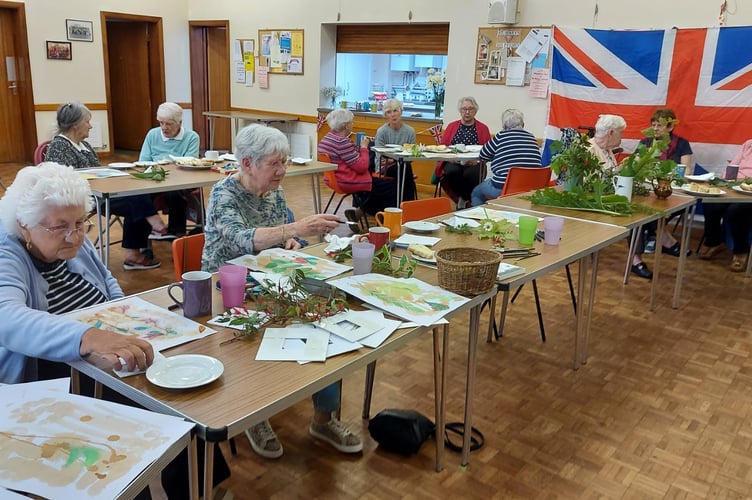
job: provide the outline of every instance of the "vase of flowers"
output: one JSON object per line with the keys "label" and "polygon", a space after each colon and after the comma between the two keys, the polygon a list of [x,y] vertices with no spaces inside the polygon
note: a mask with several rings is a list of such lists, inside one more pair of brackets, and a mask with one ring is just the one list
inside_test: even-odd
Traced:
{"label": "vase of flowers", "polygon": [[331,104],[331,108],[335,108],[336,98],[344,93],[343,92],[342,88],[338,86],[330,86],[328,87],[322,87],[322,94],[329,99]]}
{"label": "vase of flowers", "polygon": [[442,112],[442,108],[444,101],[446,79],[445,70],[438,71],[432,67],[428,71],[427,85],[432,89],[434,95],[435,113],[435,117],[440,117]]}

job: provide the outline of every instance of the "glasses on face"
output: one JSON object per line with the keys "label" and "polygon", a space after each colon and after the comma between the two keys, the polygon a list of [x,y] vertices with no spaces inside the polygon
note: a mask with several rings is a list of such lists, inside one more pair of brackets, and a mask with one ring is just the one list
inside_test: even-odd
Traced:
{"label": "glasses on face", "polygon": [[67,239],[74,233],[78,235],[85,233],[92,227],[93,223],[88,219],[82,219],[75,222],[74,228],[69,227],[67,224],[49,227],[39,224],[37,225],[56,238]]}
{"label": "glasses on face", "polygon": [[469,113],[474,112],[477,110],[473,107],[463,107],[459,110],[463,113]]}
{"label": "glasses on face", "polygon": [[264,160],[259,163],[259,166],[267,169],[271,169],[277,171],[282,170],[286,170],[288,164],[292,162],[287,157],[282,159],[278,159],[273,161],[268,160]]}

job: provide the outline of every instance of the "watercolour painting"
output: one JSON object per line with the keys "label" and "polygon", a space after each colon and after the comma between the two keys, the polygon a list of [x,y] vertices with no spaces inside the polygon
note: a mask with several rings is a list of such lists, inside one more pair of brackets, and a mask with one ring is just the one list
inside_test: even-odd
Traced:
{"label": "watercolour painting", "polygon": [[342,278],[329,282],[334,286],[356,297],[370,305],[404,319],[425,326],[429,326],[470,300],[466,298],[437,286],[431,285],[415,278],[404,279],[377,274],[366,274]]}
{"label": "watercolour painting", "polygon": [[262,251],[257,255],[245,255],[228,261],[228,263],[245,266],[252,270],[279,275],[292,275],[297,270],[301,270],[306,277],[325,280],[348,271],[353,267],[336,263],[330,260],[309,255],[299,252],[277,248],[273,248]]}
{"label": "watercolour painting", "polygon": [[116,498],[146,467],[169,451],[174,452],[173,445],[179,441],[182,446],[188,443],[190,431],[194,425],[180,418],[163,415],[92,398],[76,395],[35,382],[31,383],[0,386],[0,486],[46,498]]}
{"label": "watercolour painting", "polygon": [[161,307],[157,306],[137,297],[129,297],[69,313],[65,315],[97,328],[125,335],[137,336],[151,343],[154,349],[159,351],[208,336],[217,331]]}

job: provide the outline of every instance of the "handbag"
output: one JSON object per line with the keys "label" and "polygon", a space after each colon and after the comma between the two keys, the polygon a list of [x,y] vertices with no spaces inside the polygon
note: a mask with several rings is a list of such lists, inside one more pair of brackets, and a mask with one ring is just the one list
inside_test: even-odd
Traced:
{"label": "handbag", "polygon": [[435,423],[415,410],[385,409],[370,419],[368,427],[370,435],[380,446],[389,451],[408,456],[417,452],[421,446],[435,431]]}

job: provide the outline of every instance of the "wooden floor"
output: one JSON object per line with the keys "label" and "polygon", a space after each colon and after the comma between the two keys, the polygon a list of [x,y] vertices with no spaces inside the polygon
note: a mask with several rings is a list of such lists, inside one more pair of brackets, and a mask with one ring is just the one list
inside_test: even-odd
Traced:
{"label": "wooden floor", "polygon": [[[472,453],[469,467],[460,468],[458,454],[447,452],[445,471],[433,472],[434,442],[426,443],[417,455],[407,458],[383,452],[368,435],[367,422],[360,419],[363,390],[363,372],[344,380],[342,419],[365,438],[363,455],[346,456],[310,439],[306,433],[312,413],[311,403],[305,400],[271,419],[286,451],[280,460],[266,460],[255,455],[244,438],[238,439],[239,453],[234,457],[224,448],[233,476],[222,485],[238,498],[367,498],[615,498],[752,498],[752,374],[751,281],[727,270],[730,253],[710,263],[689,257],[680,309],[670,309],[677,260],[666,256],[656,312],[648,312],[649,282],[634,277],[626,287],[621,282],[627,245],[622,242],[602,251],[589,361],[576,372],[571,369],[574,318],[563,271],[538,280],[548,341],[541,343],[530,286],[525,288],[508,312],[504,339],[495,343],[479,343],[474,425],[485,435],[485,447]],[[384,408],[411,408],[429,416],[433,415],[431,342],[429,335],[388,356],[378,364],[372,414]],[[449,359],[448,420],[461,420],[467,344],[467,317],[452,323]],[[156,256],[163,261],[160,271],[123,272],[119,266],[123,255],[113,249],[113,271],[128,293],[173,281],[168,242],[155,242]],[[310,212],[308,184],[304,179],[290,178],[283,183],[298,217]],[[12,179],[15,168],[0,166],[0,178],[6,184]],[[487,313],[481,326],[485,332]]]}

